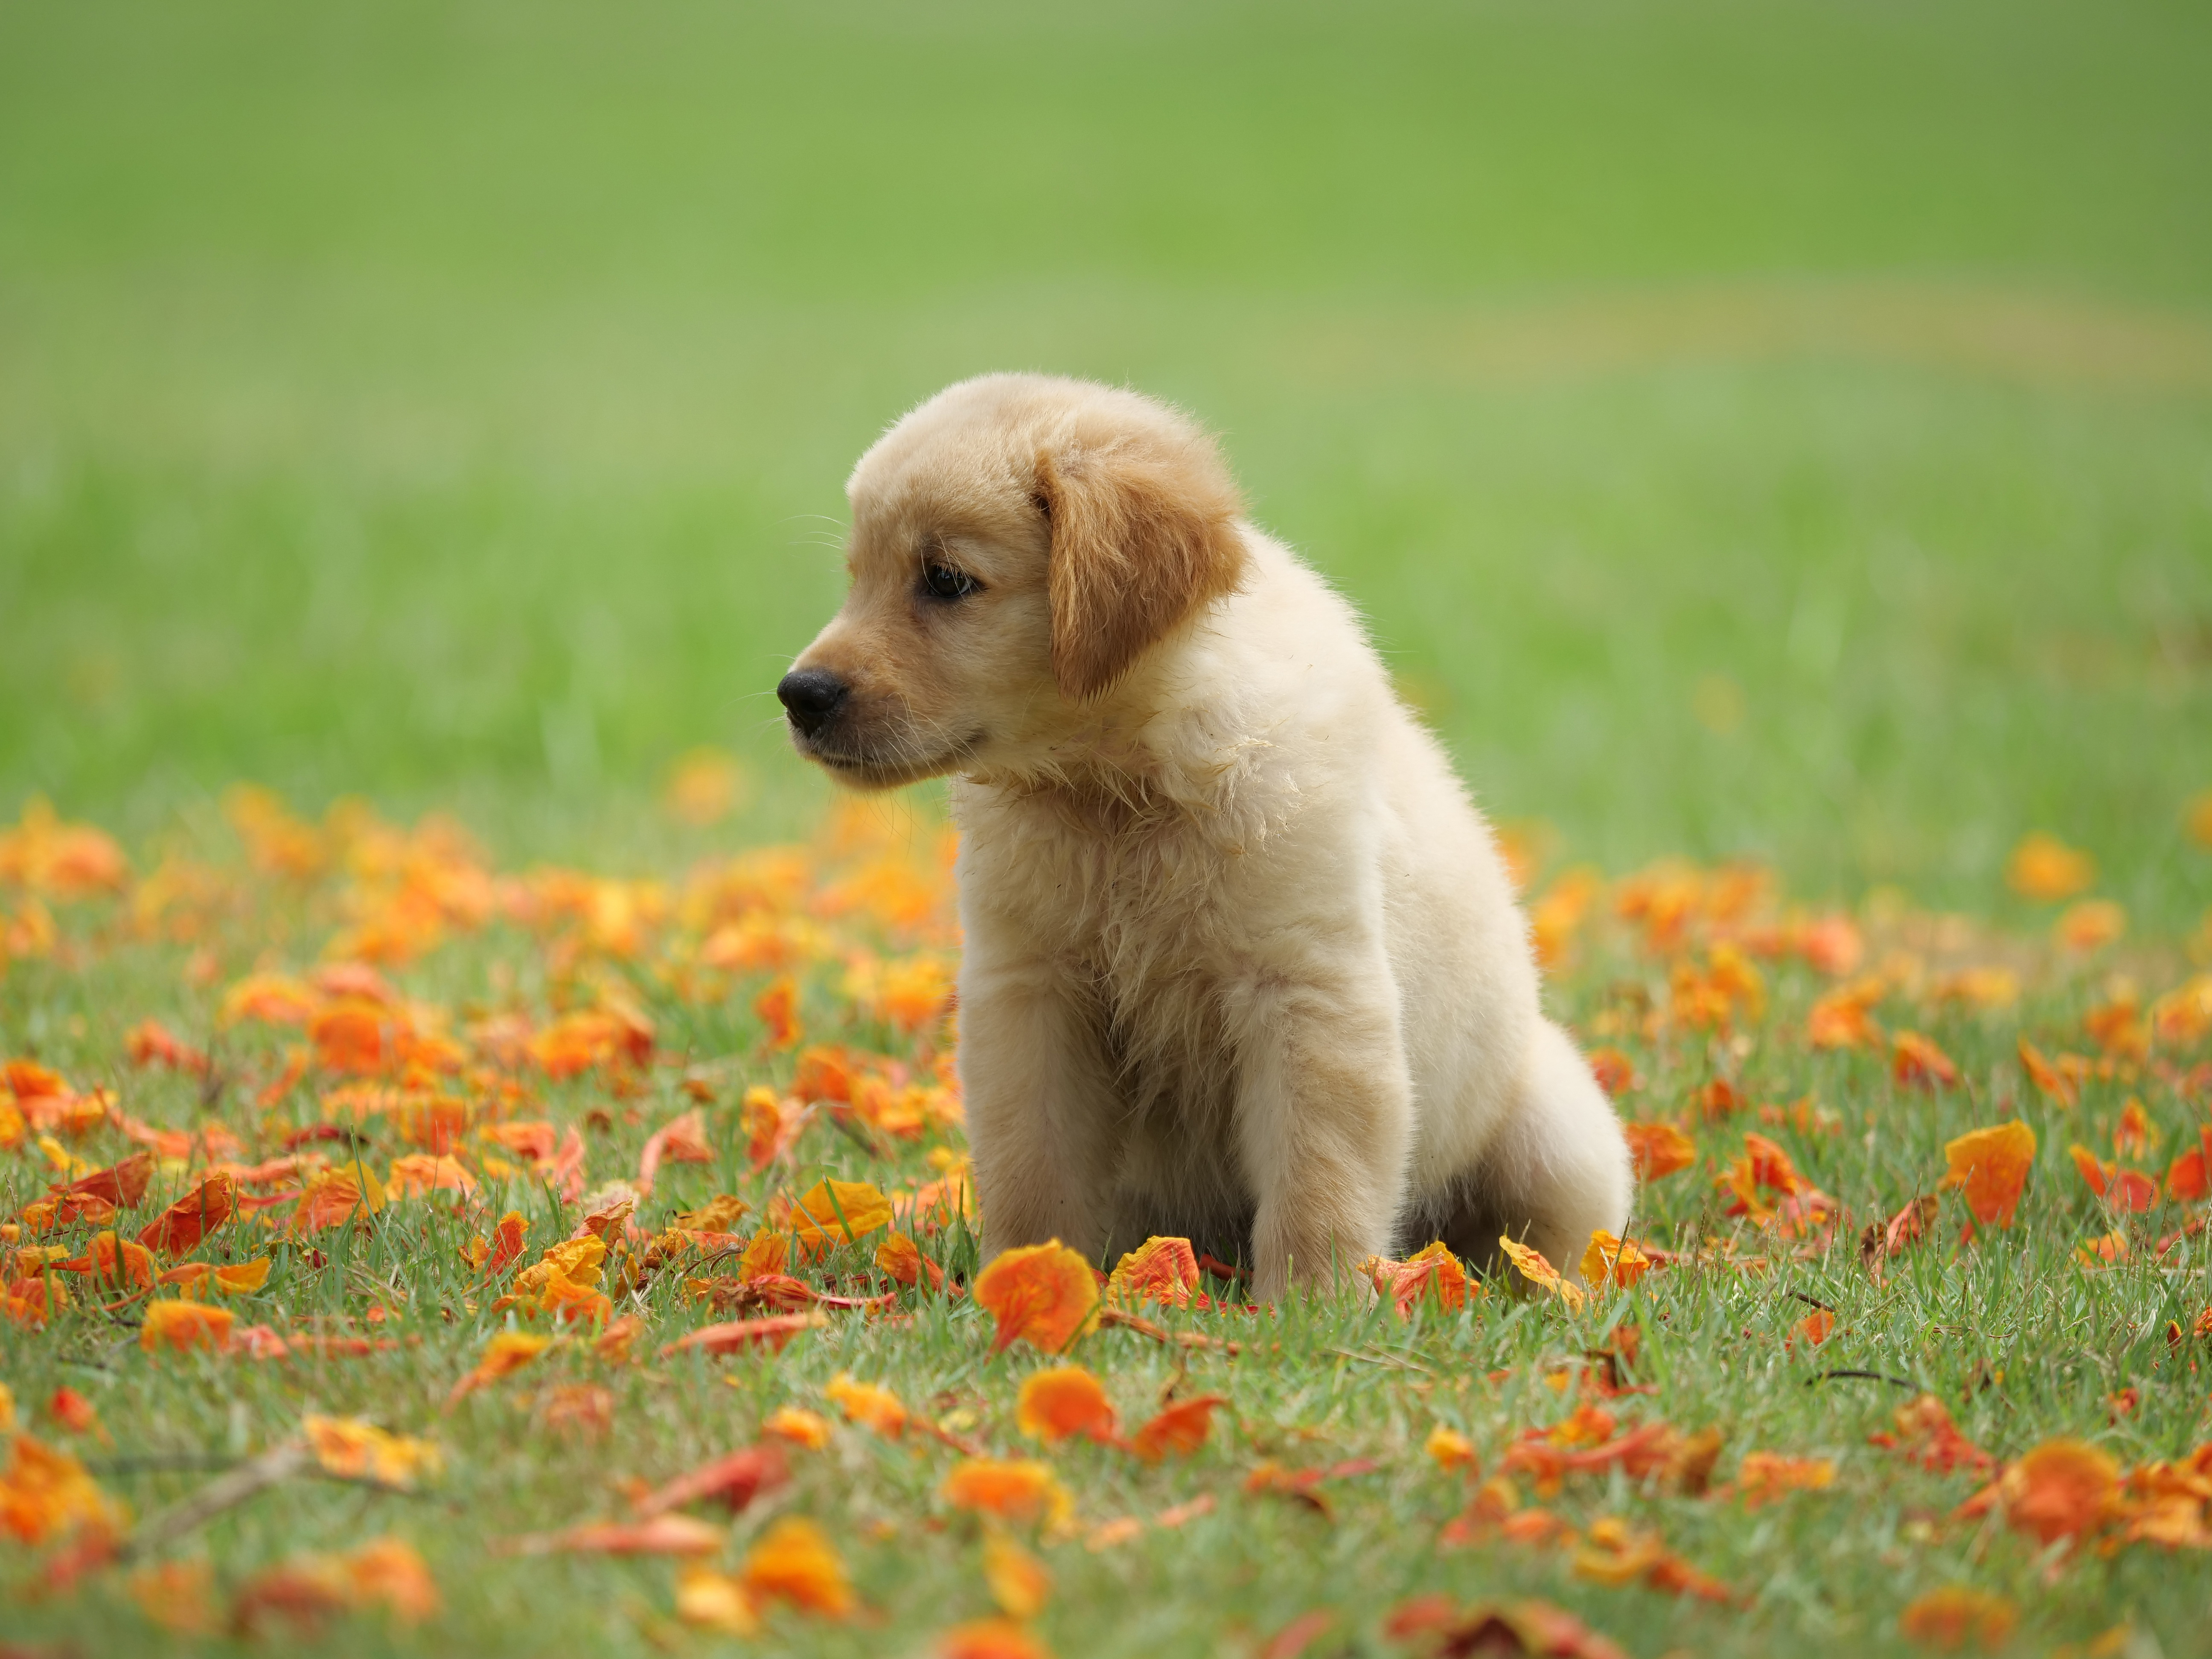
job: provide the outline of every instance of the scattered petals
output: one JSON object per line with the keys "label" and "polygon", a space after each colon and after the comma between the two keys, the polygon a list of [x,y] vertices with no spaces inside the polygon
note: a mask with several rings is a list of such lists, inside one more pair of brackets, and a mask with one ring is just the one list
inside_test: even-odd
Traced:
{"label": "scattered petals", "polygon": [[1432,1594],[1402,1603],[1388,1616],[1382,1629],[1385,1637],[1409,1644],[1425,1659],[1460,1659],[1460,1656],[1546,1656],[1552,1659],[1627,1659],[1627,1650],[1554,1605],[1534,1599],[1476,1602],[1462,1608],[1443,1595]]}
{"label": "scattered petals", "polygon": [[878,1268],[902,1286],[917,1287],[926,1278],[932,1291],[943,1291],[946,1280],[943,1268],[923,1254],[914,1239],[904,1234],[890,1233],[877,1249],[875,1259]]}
{"label": "scattered petals", "polygon": [[46,1446],[27,1433],[16,1432],[11,1436],[5,1469],[0,1472],[0,1534],[27,1546],[39,1546],[87,1532],[104,1537],[119,1533],[125,1522],[125,1511],[97,1486],[74,1455]]}

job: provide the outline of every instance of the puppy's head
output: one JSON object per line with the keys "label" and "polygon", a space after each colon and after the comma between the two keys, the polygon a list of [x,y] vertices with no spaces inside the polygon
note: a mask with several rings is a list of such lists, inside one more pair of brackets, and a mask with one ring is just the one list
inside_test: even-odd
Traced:
{"label": "puppy's head", "polygon": [[903,417],[861,459],[847,486],[853,517],[848,564],[852,584],[843,606],[778,686],[799,750],[854,786],[884,788],[948,772],[1017,765],[1096,720],[1151,652],[1238,583],[1243,564],[1239,496],[1210,439],[1181,415],[1139,395],[1079,380],[997,374],[955,385]]}

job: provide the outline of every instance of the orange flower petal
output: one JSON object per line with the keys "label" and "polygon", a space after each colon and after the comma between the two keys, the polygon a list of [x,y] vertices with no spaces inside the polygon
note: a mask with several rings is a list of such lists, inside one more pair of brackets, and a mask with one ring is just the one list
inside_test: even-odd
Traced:
{"label": "orange flower petal", "polygon": [[2118,1468],[2109,1455],[2086,1443],[2062,1438],[2039,1444],[2004,1470],[1996,1486],[2007,1523],[2047,1545],[2063,1538],[2075,1538],[2097,1528],[2118,1514],[2121,1489]]}
{"label": "orange flower petal", "polygon": [[994,1352],[1001,1352],[1018,1338],[1049,1352],[1058,1352],[1090,1326],[1099,1299],[1098,1285],[1088,1261],[1055,1240],[1042,1245],[1011,1249],[1000,1255],[977,1276],[971,1291],[975,1301],[994,1314],[998,1324]]}
{"label": "orange flower petal", "polygon": [[824,1390],[826,1396],[841,1408],[848,1420],[858,1423],[886,1438],[898,1438],[909,1421],[909,1413],[894,1392],[873,1384],[859,1382],[842,1370],[834,1376]]}
{"label": "orange flower petal", "polygon": [[1073,1511],[1073,1499],[1047,1464],[1036,1461],[970,1458],[956,1464],[940,1484],[939,1494],[953,1506],[1009,1520],[1060,1522]]}
{"label": "orange flower petal", "polygon": [[553,1338],[526,1333],[505,1332],[494,1335],[486,1345],[477,1366],[456,1385],[448,1398],[448,1408],[470,1394],[502,1378],[537,1358],[551,1345]]}
{"label": "orange flower petal", "polygon": [[1109,1277],[1107,1297],[1117,1305],[1133,1307],[1154,1301],[1177,1307],[1188,1306],[1191,1293],[1200,1283],[1200,1270],[1191,1243],[1186,1238],[1154,1237],[1137,1249],[1123,1255]]}
{"label": "orange flower petal", "polygon": [[220,1352],[228,1346],[235,1316],[230,1311],[190,1301],[155,1301],[146,1304],[139,1345],[149,1354],[164,1349],[180,1352],[204,1347]]}
{"label": "orange flower petal", "polygon": [[1541,1252],[1501,1235],[1498,1241],[1502,1251],[1525,1280],[1544,1291],[1555,1296],[1571,1309],[1579,1310],[1586,1299],[1582,1288],[1564,1280]]}
{"label": "orange flower petal", "polygon": [[1832,1484],[1837,1468],[1832,1459],[1793,1457],[1770,1452],[1754,1451],[1745,1455],[1738,1472],[1736,1487],[1747,1508],[1756,1508],[1795,1491],[1825,1489]]}
{"label": "orange flower petal", "polygon": [[1099,1442],[1112,1439],[1117,1429],[1117,1416],[1097,1377],[1080,1365],[1066,1365],[1035,1373],[1025,1380],[1019,1393],[1017,1420],[1022,1433],[1054,1443],[1079,1433]]}
{"label": "orange flower petal", "polygon": [[1472,1296],[1482,1294],[1448,1246],[1437,1240],[1403,1262],[1390,1266],[1388,1287],[1395,1309],[1401,1318],[1410,1317],[1413,1306],[1425,1297],[1431,1297],[1443,1310],[1450,1311],[1465,1307]]}
{"label": "orange flower petal", "polygon": [[235,1212],[234,1186],[229,1176],[219,1174],[207,1177],[192,1192],[172,1205],[138,1234],[139,1243],[164,1255],[180,1255],[195,1249],[204,1237]]}
{"label": "orange flower petal", "polygon": [[1041,1639],[1021,1625],[1009,1619],[990,1619],[963,1623],[947,1629],[938,1637],[933,1650],[936,1659],[1053,1659],[1052,1651]]}
{"label": "orange flower petal", "polygon": [[891,1203],[878,1188],[868,1183],[824,1180],[793,1200],[789,1223],[790,1231],[811,1249],[817,1250],[840,1242],[854,1242],[863,1236],[889,1225],[892,1219]]}
{"label": "orange flower petal", "polygon": [[828,1318],[817,1311],[810,1311],[731,1322],[702,1327],[662,1347],[660,1356],[665,1358],[682,1351],[694,1350],[711,1355],[728,1354],[763,1346],[779,1352],[793,1338],[806,1331],[827,1328]]}
{"label": "orange flower petal", "polygon": [[1478,1468],[1478,1461],[1474,1443],[1467,1436],[1440,1424],[1433,1427],[1425,1443],[1425,1452],[1441,1468],[1449,1471],[1464,1470],[1472,1474]]}
{"label": "orange flower petal", "polygon": [[1899,1617],[1899,1632],[1911,1639],[1945,1651],[1956,1651],[1971,1642],[1987,1651],[2002,1647],[2017,1623],[2017,1608],[2003,1597],[1963,1585],[1948,1585],[1923,1594],[1904,1609]]}
{"label": "orange flower petal", "polygon": [[916,1242],[906,1234],[889,1234],[875,1252],[878,1268],[899,1284],[911,1287],[919,1285],[926,1276],[933,1290],[944,1288],[945,1271],[922,1254]]}
{"label": "orange flower petal", "polygon": [[734,1512],[744,1510],[755,1498],[784,1486],[790,1478],[784,1452],[771,1444],[742,1448],[663,1485],[635,1504],[638,1518],[645,1519],[702,1499],[715,1501]]}
{"label": "orange flower petal", "polygon": [[856,1601],[841,1557],[818,1525],[802,1517],[787,1516],[775,1522],[748,1553],[738,1576],[746,1592],[757,1603],[781,1600],[795,1607],[833,1619],[846,1618],[854,1609]]}
{"label": "orange flower petal", "polygon": [[588,1523],[548,1534],[529,1534],[505,1541],[502,1553],[521,1554],[572,1553],[700,1556],[719,1553],[726,1540],[723,1529],[688,1516],[670,1513],[641,1522]]}
{"label": "orange flower petal", "polygon": [[1917,1032],[1900,1030],[1893,1039],[1893,1076],[1901,1085],[1927,1088],[1957,1086],[1960,1074],[1954,1063],[1933,1041]]}
{"label": "orange flower petal", "polygon": [[219,1267],[214,1269],[213,1281],[216,1289],[223,1294],[248,1294],[260,1291],[265,1285],[272,1267],[272,1258],[264,1255],[245,1262]]}
{"label": "orange flower petal", "polygon": [[1634,1241],[1616,1239],[1611,1233],[1600,1230],[1593,1233],[1580,1265],[1584,1283],[1594,1289],[1609,1286],[1626,1289],[1633,1285],[1651,1269],[1652,1262]]}
{"label": "orange flower petal", "polygon": [[828,1419],[817,1413],[798,1407],[786,1406],[778,1408],[762,1421],[761,1432],[815,1450],[823,1449],[830,1444],[832,1426]]}
{"label": "orange flower petal", "polygon": [[2008,858],[2004,873],[2008,885],[2023,896],[2040,902],[2053,902],[2072,896],[2089,886],[2095,878],[2095,862],[2086,854],[2070,848],[2047,833],[2037,831],[2025,836]]}
{"label": "orange flower petal", "polygon": [[1227,1396],[1207,1395],[1171,1404],[1140,1426],[1128,1442],[1129,1449],[1147,1462],[1158,1462],[1170,1452],[1186,1455],[1196,1450],[1207,1438],[1214,1408],[1227,1403]]}
{"label": "orange flower petal", "polygon": [[677,1618],[685,1624],[739,1637],[757,1635],[759,1619],[740,1580],[696,1561],[685,1563],[678,1568],[676,1595]]}
{"label": "orange flower petal", "polygon": [[985,1539],[982,1565],[985,1580],[1000,1607],[1010,1618],[1030,1620],[1042,1612],[1049,1599],[1052,1584],[1051,1574],[1035,1557],[1003,1534],[994,1530]]}
{"label": "orange flower petal", "polygon": [[319,1466],[328,1473],[345,1479],[373,1480],[391,1487],[412,1488],[419,1474],[436,1473],[443,1465],[440,1449],[430,1442],[410,1437],[392,1435],[361,1419],[339,1419],[310,1413],[302,1419],[302,1430]]}
{"label": "orange flower petal", "polygon": [[1696,1162],[1697,1148],[1691,1138],[1672,1122],[1628,1123],[1622,1126],[1634,1160],[1638,1177],[1645,1182],[1655,1181],[1689,1167]]}
{"label": "orange flower petal", "polygon": [[1984,1225],[2011,1226],[2038,1146],[2034,1132],[2025,1123],[2014,1121],[1974,1131],[1948,1142],[1945,1150],[1949,1168],[1940,1183],[1943,1188],[1963,1188],[1966,1202],[1976,1220]]}

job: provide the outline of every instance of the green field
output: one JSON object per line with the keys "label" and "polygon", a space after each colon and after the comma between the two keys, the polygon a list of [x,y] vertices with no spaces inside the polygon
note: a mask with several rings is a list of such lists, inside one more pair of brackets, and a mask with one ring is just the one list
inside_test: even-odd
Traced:
{"label": "green field", "polygon": [[616,25],[587,6],[399,7],[306,18],[286,8],[88,5],[0,17],[0,805],[34,790],[140,830],[239,775],[318,802],[358,790],[397,806],[459,803],[516,852],[549,837],[619,852],[636,801],[678,750],[719,741],[754,759],[769,805],[813,791],[782,753],[766,688],[834,602],[842,477],[877,429],[949,379],[1027,365],[1121,379],[1185,402],[1224,433],[1261,520],[1307,550],[1355,597],[1498,814],[1555,823],[1571,850],[1616,868],[1663,853],[1765,853],[1816,891],[1890,880],[1951,903],[1991,902],[2002,852],[2035,823],[2089,845],[2134,907],[2179,921],[2212,900],[2212,877],[2178,859],[2179,802],[2212,777],[2212,198],[2208,21],[2187,6],[1636,5],[1108,9],[650,6]]}
{"label": "green field", "polygon": [[[1097,1447],[1059,1453],[1086,1522],[1220,1493],[1218,1513],[1115,1552],[1050,1546],[1059,1589],[1039,1627],[1060,1655],[1238,1654],[1318,1602],[1340,1620],[1308,1656],[1383,1653],[1382,1611],[1415,1590],[1545,1595],[1638,1654],[1884,1651],[1912,1596],[1957,1579],[2015,1601],[2024,1653],[2136,1623],[2128,1659],[2212,1651],[2207,1558],[2135,1547],[2055,1568],[2013,1534],[1942,1522],[1974,1483],[1886,1465],[1863,1442],[1907,1396],[1883,1384],[1815,1386],[1784,1341],[1808,1296],[1838,1305],[1844,1366],[1911,1373],[2000,1458],[2080,1433],[2133,1465],[2207,1440],[2203,1352],[2172,1358],[2162,1330],[2205,1304],[2203,1245],[2093,1275],[2071,1254],[2109,1224],[2065,1158],[2073,1139],[2109,1158],[2123,1101],[2142,1095],[2172,1157],[2208,1103],[2160,1073],[2102,1079],[2069,1114],[2021,1082],[2015,1039],[2074,1050],[2120,971],[2156,998],[2211,944],[2212,856],[2185,822],[2212,765],[2212,14],[2192,5],[1504,0],[1366,5],[420,4],[0,4],[0,824],[37,796],[117,832],[143,874],[167,851],[240,868],[216,802],[238,780],[272,785],[309,816],[360,794],[398,822],[452,811],[510,872],[550,860],[675,880],[692,859],[810,833],[829,796],[787,751],[769,688],[836,602],[844,474],[889,420],[952,378],[1008,367],[1093,374],[1176,398],[1221,433],[1255,513],[1340,584],[1493,814],[1616,876],[1664,856],[1765,860],[1804,899],[1853,908],[1877,948],[2018,966],[2026,1000],[1984,1016],[1897,978],[1882,1023],[1929,1030],[1968,1079],[1931,1097],[1893,1086],[1880,1055],[1809,1054],[1796,1033],[1821,981],[1781,967],[1750,1059],[1666,1036],[1640,1047],[1632,1116],[1675,1116],[1719,1065],[1767,1103],[1817,1094],[1849,1133],[1773,1132],[1863,1224],[1929,1188],[1948,1138],[2016,1109],[2043,1143],[2020,1231],[1922,1251],[1877,1287],[1850,1247],[1764,1277],[1677,1271],[1580,1323],[1498,1294],[1474,1319],[1299,1306],[1265,1328],[1281,1364],[1193,1363],[1239,1418],[1192,1465],[1143,1470]],[[85,1314],[39,1338],[0,1325],[0,1369],[29,1428],[59,1382],[92,1395],[122,1456],[246,1456],[317,1405],[446,1439],[450,1472],[425,1498],[293,1482],[191,1540],[229,1584],[286,1554],[402,1529],[433,1559],[448,1608],[428,1635],[341,1619],[328,1651],[630,1652],[712,1646],[672,1624],[665,1565],[491,1558],[483,1540],[615,1511],[617,1478],[665,1479],[851,1369],[1012,1452],[1012,1398],[1030,1357],[994,1358],[975,1309],[929,1307],[897,1338],[854,1322],[768,1361],[624,1372],[611,1443],[551,1440],[494,1398],[436,1410],[498,1320],[458,1313],[455,1223],[415,1200],[313,1273],[289,1255],[254,1319],[350,1317],[396,1286],[405,1353],[288,1371],[191,1355],[160,1364]],[[1562,1555],[1431,1547],[1463,1497],[1420,1454],[1437,1420],[1498,1449],[1563,1408],[1540,1379],[1620,1316],[1650,1332],[1655,1414],[1754,1446],[1838,1459],[1838,1488],[1758,1511],[1607,1482],[1561,1504],[1574,1525],[1630,1512],[1741,1593],[1734,1612],[1575,1579]],[[220,977],[185,982],[186,942],[133,943],[106,902],[60,909],[63,949],[0,966],[0,1058],[33,1054],[159,1124],[198,1122],[197,1084],[123,1067],[124,1033],[150,1015],[204,1043],[223,984],[258,965],[306,969],[340,921],[335,886],[252,891],[209,935]],[[847,1429],[791,1500],[837,1534],[878,1624],[773,1623],[771,1650],[905,1654],[983,1607],[974,1527],[934,1503],[945,1457]],[[768,1176],[736,1155],[736,1081],[789,1081],[738,988],[703,1011],[635,968],[667,1048],[715,1071],[715,1168],[679,1170],[666,1198],[923,1176],[917,1147],[878,1167],[825,1123]],[[2086,848],[2130,926],[2120,955],[2065,958],[2000,872],[2030,830]],[[31,1559],[0,1537],[0,1636],[45,1654],[148,1650],[158,1638],[118,1595],[19,1601]],[[529,938],[495,927],[394,974],[455,1013],[571,994]],[[653,804],[670,763],[702,744],[740,757],[750,804],[711,831],[675,827]],[[1320,1518],[1238,1491],[1260,1456],[1386,1462]],[[1668,968],[1606,939],[1554,999],[1587,1031]],[[1175,1367],[1136,1336],[1108,1331],[1080,1351],[1134,1420]],[[1673,1248],[1719,1228],[1707,1166],[1656,1188],[1638,1226]],[[646,1130],[686,1108],[672,1069],[592,1146],[593,1178],[635,1167]],[[833,967],[807,983],[819,1030],[905,1053],[843,1004]],[[27,1142],[0,1155],[0,1208],[14,1214],[50,1172]],[[144,1514],[193,1484],[159,1470],[113,1483]],[[659,1340],[699,1319],[664,1281],[646,1307]],[[1713,1168],[1754,1123],[1695,1126]],[[590,1079],[549,1093],[563,1123],[602,1097]],[[257,1083],[283,1046],[228,1038]],[[102,1129],[74,1151],[97,1164],[130,1150]],[[1927,912],[1977,917],[1960,946]]]}

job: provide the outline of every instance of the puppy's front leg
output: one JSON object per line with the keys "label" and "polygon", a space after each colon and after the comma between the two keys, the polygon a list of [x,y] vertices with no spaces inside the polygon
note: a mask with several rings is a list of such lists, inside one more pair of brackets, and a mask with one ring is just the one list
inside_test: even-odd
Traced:
{"label": "puppy's front leg", "polygon": [[1058,1239],[1089,1257],[1102,1249],[1112,1170],[1110,1133],[1115,1114],[1109,1066],[1085,1000],[1054,964],[1036,955],[994,951],[988,931],[970,927],[961,979],[959,1061],[987,1259],[1009,1248]]}
{"label": "puppy's front leg", "polygon": [[1326,951],[1286,971],[1279,966],[1251,980],[1231,1001],[1239,1069],[1236,1125],[1244,1173],[1255,1198],[1253,1294],[1262,1303],[1279,1300],[1290,1279],[1323,1285],[1352,1281],[1361,1261],[1387,1250],[1405,1188],[1413,1109],[1393,980],[1379,945],[1347,959]]}

